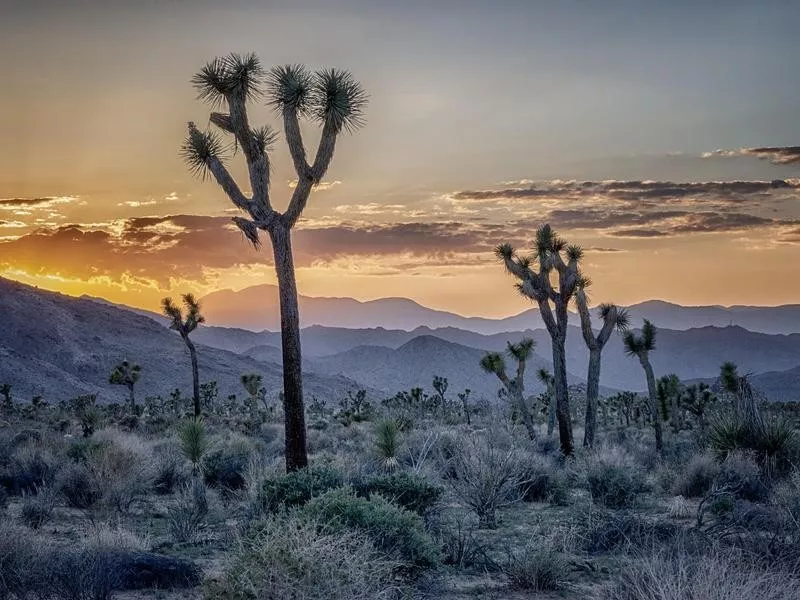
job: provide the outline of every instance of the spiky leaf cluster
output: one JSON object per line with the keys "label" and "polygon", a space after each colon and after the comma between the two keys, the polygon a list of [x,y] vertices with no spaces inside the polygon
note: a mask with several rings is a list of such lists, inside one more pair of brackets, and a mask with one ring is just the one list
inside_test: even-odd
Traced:
{"label": "spiky leaf cluster", "polygon": [[121,385],[132,386],[139,380],[141,373],[141,367],[137,364],[131,364],[128,360],[124,360],[114,368],[109,378],[109,383],[115,385]]}
{"label": "spiky leaf cluster", "polygon": [[192,174],[205,180],[208,175],[208,161],[213,158],[221,160],[224,152],[224,145],[218,135],[210,131],[206,131],[202,132],[198,130],[193,122],[189,122],[189,131],[181,147],[180,152],[182,157],[187,164]]}
{"label": "spiky leaf cluster", "polygon": [[204,66],[191,80],[198,93],[200,99],[214,106],[223,105],[230,97],[237,96],[252,100],[257,99],[261,94],[261,85],[263,81],[264,71],[257,56],[253,53],[241,54],[232,53],[227,56],[215,58]]}
{"label": "spiky leaf cluster", "polygon": [[196,329],[198,325],[204,323],[205,319],[200,311],[200,304],[193,294],[187,293],[182,296],[183,305],[186,311],[185,316],[181,308],[174,303],[171,298],[164,298],[162,301],[162,311],[170,320],[170,328],[180,333],[184,338]]}
{"label": "spiky leaf cluster", "polygon": [[508,354],[519,362],[527,361],[530,357],[535,347],[535,343],[533,339],[529,338],[523,338],[520,342],[515,344],[510,342],[507,343],[507,350]]}
{"label": "spiky leaf cluster", "polygon": [[505,372],[506,367],[504,358],[500,353],[492,352],[493,353],[488,353],[481,359],[480,364],[481,368],[486,372],[498,375]]}
{"label": "spiky leaf cluster", "polygon": [[655,342],[657,329],[649,320],[645,319],[642,328],[641,335],[637,335],[632,331],[627,331],[623,338],[626,354],[633,356],[640,356],[655,349]]}

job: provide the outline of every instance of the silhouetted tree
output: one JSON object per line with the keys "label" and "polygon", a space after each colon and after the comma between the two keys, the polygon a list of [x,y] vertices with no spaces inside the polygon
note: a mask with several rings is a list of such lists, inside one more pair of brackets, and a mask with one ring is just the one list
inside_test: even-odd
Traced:
{"label": "silhouetted tree", "polygon": [[516,344],[508,342],[507,347],[507,354],[517,361],[516,375],[511,379],[506,372],[506,364],[502,354],[495,352],[486,354],[480,361],[481,368],[488,373],[495,374],[503,385],[512,403],[519,413],[525,427],[531,440],[535,441],[537,437],[532,415],[524,395],[524,374],[527,361],[532,354],[536,343],[530,338],[525,338]]}
{"label": "silhouetted tree", "polygon": [[182,297],[184,306],[186,310],[185,316],[180,307],[174,304],[171,298],[163,298],[162,303],[163,313],[171,320],[170,328],[178,332],[189,350],[191,362],[193,381],[193,394],[194,416],[198,418],[201,414],[200,386],[197,353],[195,347],[189,336],[205,319],[200,312],[200,305],[192,294],[184,294]]}
{"label": "silhouetted tree", "polygon": [[[555,234],[549,225],[545,224],[537,230],[533,254],[528,257],[518,256],[511,245],[503,244],[497,248],[496,254],[504,263],[508,271],[518,279],[517,289],[524,296],[537,302],[541,315],[552,341],[554,387],[561,451],[566,456],[571,455],[574,447],[567,381],[565,346],[568,324],[568,305],[574,294],[584,281],[577,267],[584,253],[579,246],[569,245]],[[557,286],[553,286],[550,276],[555,273],[557,277]]]}
{"label": "silhouetted tree", "polygon": [[447,413],[446,397],[445,395],[449,386],[448,378],[434,375],[432,386],[434,389],[440,408],[442,415]]}
{"label": "silhouetted tree", "polygon": [[680,432],[682,423],[680,401],[680,397],[683,390],[678,376],[673,374],[663,376],[657,380],[657,396],[663,421],[669,421],[674,433]]}
{"label": "silhouetted tree", "polygon": [[[331,162],[338,136],[344,131],[354,131],[362,125],[367,96],[359,83],[346,71],[330,69],[311,72],[303,65],[285,65],[265,72],[256,56],[232,54],[209,62],[192,80],[201,98],[215,106],[226,106],[228,113],[211,112],[210,121],[225,133],[233,135],[247,162],[251,195],[245,195],[223,164],[223,145],[219,137],[211,131],[201,132],[193,123],[189,123],[189,133],[182,150],[191,170],[203,176],[210,172],[232,202],[247,217],[233,217],[234,222],[256,249],[260,246],[259,230],[267,232],[272,245],[279,289],[284,388],[285,440],[286,469],[290,471],[305,467],[308,463],[303,399],[299,312],[290,232],[304,210],[313,187],[320,183]],[[273,208],[270,199],[270,165],[269,152],[276,138],[275,132],[268,126],[256,128],[249,123],[246,103],[261,96],[265,82],[270,104],[281,114],[286,141],[298,179],[287,209],[283,214]],[[310,118],[322,125],[321,137],[313,163],[309,164],[300,129],[300,117]]]}
{"label": "silhouetted tree", "polygon": [[141,367],[137,364],[131,364],[128,360],[124,360],[116,366],[109,377],[109,383],[115,385],[123,385],[127,387],[129,392],[129,399],[131,414],[135,416],[137,415],[135,400],[134,387],[141,375]]}
{"label": "silhouetted tree", "polygon": [[583,444],[587,448],[593,446],[596,433],[598,398],[602,351],[615,328],[620,331],[625,332],[629,324],[627,312],[623,309],[613,304],[601,304],[598,308],[603,324],[596,336],[593,331],[586,290],[588,281],[584,279],[583,284],[575,291],[575,301],[580,318],[582,335],[589,351],[589,359],[586,394],[585,429]]}
{"label": "silhouetted tree", "polygon": [[648,390],[649,410],[655,434],[657,452],[663,453],[663,435],[660,415],[658,414],[656,381],[649,358],[649,353],[655,349],[656,328],[649,320],[645,319],[640,336],[631,331],[626,332],[623,339],[626,353],[630,356],[636,356],[645,372]]}
{"label": "silhouetted tree", "polygon": [[680,403],[682,407],[696,417],[698,428],[701,434],[705,433],[706,421],[705,415],[709,406],[718,400],[708,384],[702,382],[686,387],[680,397]]}
{"label": "silhouetted tree", "polygon": [[467,388],[462,392],[458,393],[457,395],[461,403],[463,412],[465,416],[466,420],[468,426],[471,425],[471,414],[473,409],[469,403],[469,398],[471,394],[471,389]]}

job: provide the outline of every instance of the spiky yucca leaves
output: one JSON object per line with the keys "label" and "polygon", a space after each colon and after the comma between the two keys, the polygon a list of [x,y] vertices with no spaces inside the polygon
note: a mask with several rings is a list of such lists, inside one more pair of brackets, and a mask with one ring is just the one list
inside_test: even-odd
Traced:
{"label": "spiky yucca leaves", "polygon": [[191,173],[205,181],[209,174],[209,162],[215,158],[221,161],[224,155],[225,147],[218,135],[210,131],[201,132],[193,122],[188,122],[188,128],[189,132],[180,149],[180,154],[186,163]]}
{"label": "spiky yucca leaves", "polygon": [[310,107],[310,98],[314,82],[313,74],[305,65],[297,64],[288,64],[275,67],[270,70],[267,77],[267,83],[269,98],[269,104],[281,110],[288,108],[300,115],[305,115]]}
{"label": "spiky yucca leaves", "polygon": [[134,387],[141,375],[141,367],[137,364],[131,364],[128,360],[124,360],[116,366],[110,375],[109,379],[109,383],[113,385],[123,385],[127,387],[129,392],[129,399],[132,415],[136,417],[136,408],[134,391]]}
{"label": "spiky yucca leaves", "polygon": [[204,66],[191,80],[198,93],[198,98],[214,106],[222,106],[231,95],[239,95],[251,101],[259,98],[262,92],[261,87],[263,82],[264,70],[257,56],[253,53],[243,54],[232,53],[227,56],[215,58]]}
{"label": "spiky yucca leaves", "polygon": [[650,320],[644,319],[641,335],[637,335],[632,331],[628,331],[624,334],[623,341],[626,354],[630,356],[640,356],[641,354],[650,352],[654,350],[657,330]]}
{"label": "spiky yucca leaves", "polygon": [[[567,385],[565,345],[568,326],[568,306],[577,290],[588,285],[588,280],[580,273],[579,264],[583,256],[583,251],[579,246],[569,245],[547,224],[543,224],[536,231],[532,256],[519,256],[510,244],[501,244],[495,249],[496,256],[502,261],[508,272],[517,278],[516,288],[519,293],[537,303],[543,320],[551,337],[555,380],[554,385],[556,410],[558,419],[561,450],[564,455],[571,455],[573,451],[573,441],[571,415]],[[557,285],[551,281],[552,274],[557,276]]]}
{"label": "spiky yucca leaves", "polygon": [[389,470],[393,470],[399,466],[397,456],[401,444],[400,436],[400,430],[395,419],[383,419],[376,425],[375,432],[376,436],[375,445],[377,451],[383,467]]}
{"label": "spiky yucca leaves", "polygon": [[737,366],[733,362],[727,361],[721,366],[719,380],[720,387],[727,393],[733,395],[735,402],[735,411],[740,419],[756,432],[765,426],[758,406],[756,395],[750,383],[748,374],[739,375]]}
{"label": "spiky yucca leaves", "polygon": [[201,467],[201,463],[209,447],[209,443],[205,425],[201,419],[189,419],[181,425],[178,432],[181,450],[185,457],[191,462],[196,473],[200,471]]}
{"label": "spiky yucca leaves", "polygon": [[501,354],[496,352],[488,353],[481,359],[480,364],[481,367],[485,372],[498,375],[505,372],[505,362]]}
{"label": "spiky yucca leaves", "polygon": [[244,374],[240,376],[240,381],[247,392],[252,397],[256,397],[258,394],[262,384],[262,376],[258,374]]}
{"label": "spiky yucca leaves", "polygon": [[201,308],[199,303],[192,293],[186,293],[182,297],[184,311],[180,306],[176,305],[172,299],[167,297],[162,300],[162,313],[170,319],[170,328],[178,332],[189,350],[193,377],[193,387],[194,417],[199,417],[201,413],[199,371],[196,349],[189,336],[200,324],[204,323],[205,319],[201,313]]}

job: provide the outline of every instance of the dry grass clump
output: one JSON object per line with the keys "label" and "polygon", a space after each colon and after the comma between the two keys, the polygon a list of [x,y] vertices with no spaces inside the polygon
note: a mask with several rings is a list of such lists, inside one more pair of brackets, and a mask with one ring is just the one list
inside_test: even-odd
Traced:
{"label": "dry grass clump", "polygon": [[395,564],[381,556],[365,535],[351,531],[324,533],[317,524],[289,517],[265,521],[251,531],[240,543],[219,580],[207,583],[205,598],[219,600],[281,600],[300,597],[304,600],[329,600],[335,598],[346,598],[350,600],[378,600],[392,598],[396,588],[392,583]]}

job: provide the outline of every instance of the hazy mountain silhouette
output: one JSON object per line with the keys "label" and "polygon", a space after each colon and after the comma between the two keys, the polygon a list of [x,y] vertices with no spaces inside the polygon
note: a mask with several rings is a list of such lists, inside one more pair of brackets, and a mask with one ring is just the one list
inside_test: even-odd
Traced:
{"label": "hazy mountain silhouette", "polygon": [[[18,400],[27,400],[39,394],[51,403],[81,394],[94,393],[103,401],[124,401],[126,393],[122,386],[109,386],[108,378],[113,366],[124,358],[142,365],[142,375],[136,389],[139,400],[150,394],[166,395],[175,388],[180,388],[186,396],[191,394],[191,376],[188,353],[179,336],[151,318],[108,304],[46,291],[0,278],[0,383],[12,384],[12,393]],[[207,346],[198,346],[201,382],[217,380],[221,399],[232,393],[243,395],[239,378],[242,373],[260,373],[273,399],[282,387],[281,367],[273,362],[257,361],[247,356]],[[305,373],[305,381],[310,394],[342,394],[361,385],[343,377]]]}
{"label": "hazy mountain silhouette", "polygon": [[[421,326],[437,329],[451,327],[486,334],[542,328],[543,324],[537,308],[532,308],[517,315],[501,319],[466,317],[445,311],[431,309],[407,298],[387,298],[363,302],[348,298],[335,298],[299,296],[302,327],[321,325],[329,327],[397,329],[411,331]],[[736,325],[752,331],[777,334],[786,333],[800,333],[800,304],[771,307],[735,306],[684,306],[658,300],[652,300],[633,305],[629,309],[634,323],[641,322],[641,318],[648,318],[662,328],[681,330],[706,326],[724,327]],[[279,329],[279,312],[276,286],[265,284],[243,289],[239,291],[225,290],[211,293],[201,299],[209,324],[258,331]]]}

